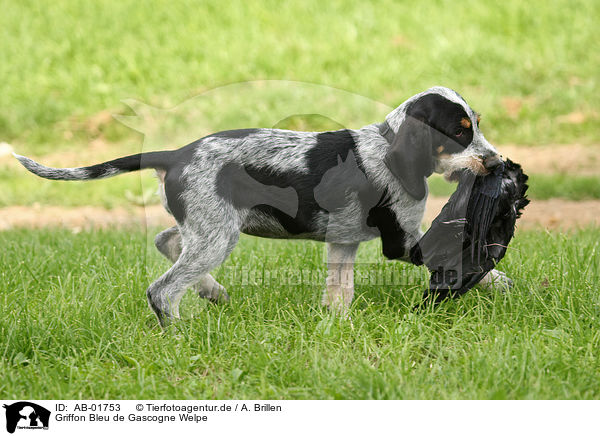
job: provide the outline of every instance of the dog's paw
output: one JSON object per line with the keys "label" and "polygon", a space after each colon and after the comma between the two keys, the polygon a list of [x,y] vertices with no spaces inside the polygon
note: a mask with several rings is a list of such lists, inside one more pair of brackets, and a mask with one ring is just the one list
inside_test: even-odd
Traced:
{"label": "dog's paw", "polygon": [[507,291],[513,288],[514,285],[512,281],[504,272],[494,269],[489,272],[484,277],[479,284],[484,287],[495,290],[503,292]]}
{"label": "dog's paw", "polygon": [[340,286],[333,286],[327,288],[323,293],[321,304],[327,308],[327,309],[344,319],[348,319],[353,295],[353,289],[349,288],[344,288]]}
{"label": "dog's paw", "polygon": [[205,274],[201,279],[194,287],[196,292],[199,297],[204,298],[215,304],[224,303],[229,302],[230,298],[225,288],[214,279],[210,274]]}
{"label": "dog's paw", "polygon": [[210,288],[202,287],[197,287],[196,289],[199,297],[204,298],[215,304],[228,303],[230,299],[225,287],[215,282]]}

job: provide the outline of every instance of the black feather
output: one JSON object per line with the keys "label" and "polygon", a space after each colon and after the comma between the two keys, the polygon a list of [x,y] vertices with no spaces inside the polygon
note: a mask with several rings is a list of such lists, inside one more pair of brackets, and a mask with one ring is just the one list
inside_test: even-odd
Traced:
{"label": "black feather", "polygon": [[425,264],[431,273],[429,290],[424,293],[427,298],[431,293],[434,301],[440,301],[449,296],[455,297],[461,295],[477,284],[505,255],[508,244],[513,237],[516,221],[521,215],[521,211],[529,202],[525,195],[528,187],[526,183],[528,178],[523,172],[519,164],[507,160],[487,176],[476,176],[466,170],[461,174],[457,188],[431,226],[416,246],[411,249],[411,258],[414,264]]}

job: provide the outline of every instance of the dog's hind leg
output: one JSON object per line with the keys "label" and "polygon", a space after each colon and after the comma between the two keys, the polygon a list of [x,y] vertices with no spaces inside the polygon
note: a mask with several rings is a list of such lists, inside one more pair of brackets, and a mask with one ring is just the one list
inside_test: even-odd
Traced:
{"label": "dog's hind leg", "polygon": [[161,232],[156,236],[154,241],[156,247],[161,254],[173,263],[175,263],[181,254],[182,248],[181,236],[176,225]]}
{"label": "dog's hind leg", "polygon": [[[159,252],[172,262],[175,263],[180,256],[182,251],[182,244],[181,235],[177,226],[174,226],[159,233],[155,239],[155,244]],[[228,302],[230,298],[226,291],[226,289],[213,278],[212,275],[207,273],[201,277],[194,287],[200,297],[205,298],[214,303]]]}
{"label": "dog's hind leg", "polygon": [[164,326],[171,318],[179,318],[179,303],[185,292],[189,287],[200,282],[206,274],[225,260],[235,246],[239,238],[239,230],[231,228],[214,228],[207,234],[198,233],[188,230],[182,233],[182,251],[173,266],[164,274],[151,284],[147,291],[149,305],[155,311],[160,323]]}
{"label": "dog's hind leg", "polygon": [[354,293],[354,279],[353,275],[354,261],[359,244],[345,244],[327,243],[328,257],[328,268],[327,287],[324,293],[322,303],[331,309],[343,315],[346,315],[352,301]]}

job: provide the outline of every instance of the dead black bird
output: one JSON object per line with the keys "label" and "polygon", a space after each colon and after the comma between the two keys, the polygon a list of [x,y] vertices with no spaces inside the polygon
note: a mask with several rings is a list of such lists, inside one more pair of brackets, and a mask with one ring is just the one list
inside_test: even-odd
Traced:
{"label": "dead black bird", "polygon": [[425,234],[411,250],[411,261],[417,265],[425,264],[431,272],[430,285],[424,296],[427,301],[439,302],[448,297],[458,297],[477,284],[505,255],[508,244],[513,237],[517,218],[521,217],[522,209],[530,202],[526,197],[528,175],[524,174],[519,164],[506,160],[491,173],[485,176],[476,176],[467,171],[461,172],[457,188]]}

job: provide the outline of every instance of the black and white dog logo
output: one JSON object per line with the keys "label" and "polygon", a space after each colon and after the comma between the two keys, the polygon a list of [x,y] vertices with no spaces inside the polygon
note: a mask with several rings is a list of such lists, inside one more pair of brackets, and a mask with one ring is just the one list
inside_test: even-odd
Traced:
{"label": "black and white dog logo", "polygon": [[31,402],[22,401],[14,403],[11,405],[2,405],[6,410],[6,428],[9,433],[14,433],[17,428],[22,429],[48,429],[51,412],[45,408]]}

